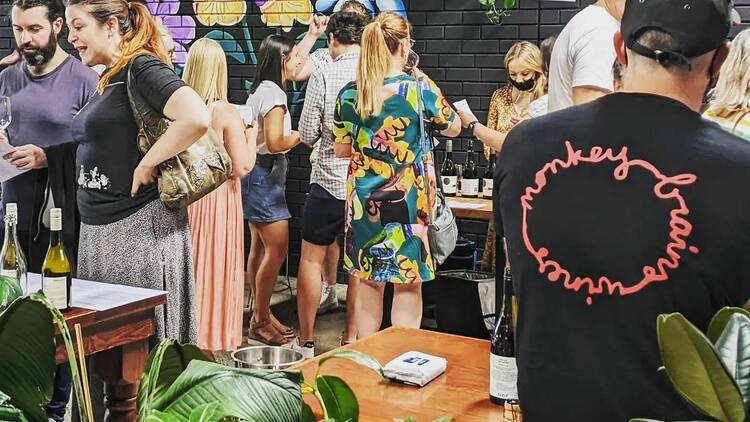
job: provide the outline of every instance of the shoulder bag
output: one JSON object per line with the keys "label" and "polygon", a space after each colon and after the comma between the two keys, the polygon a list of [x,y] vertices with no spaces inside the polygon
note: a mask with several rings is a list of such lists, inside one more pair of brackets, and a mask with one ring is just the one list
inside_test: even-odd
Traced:
{"label": "shoulder bag", "polygon": [[[210,126],[206,133],[186,150],[160,164],[157,182],[160,199],[166,206],[174,209],[183,208],[201,198],[217,188],[231,176],[232,167],[230,158],[221,139]],[[127,73],[127,91],[131,108],[138,127],[137,143],[141,153],[145,154],[158,140],[168,128],[169,122],[161,113],[151,107],[137,90],[132,88],[132,61]]]}

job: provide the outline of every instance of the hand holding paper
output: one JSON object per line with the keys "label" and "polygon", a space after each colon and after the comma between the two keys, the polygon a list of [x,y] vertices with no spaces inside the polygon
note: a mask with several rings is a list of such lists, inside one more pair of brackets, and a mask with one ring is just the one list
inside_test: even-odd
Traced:
{"label": "hand holding paper", "polygon": [[470,123],[474,121],[478,121],[478,120],[471,110],[466,100],[464,99],[453,104],[457,110],[460,117],[462,121],[462,126],[467,127]]}

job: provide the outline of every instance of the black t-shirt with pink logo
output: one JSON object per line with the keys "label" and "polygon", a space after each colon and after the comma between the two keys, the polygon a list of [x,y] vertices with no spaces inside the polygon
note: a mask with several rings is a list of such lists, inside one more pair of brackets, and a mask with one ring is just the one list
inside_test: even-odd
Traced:
{"label": "black t-shirt with pink logo", "polygon": [[725,132],[676,100],[648,94],[613,94],[588,104],[563,110],[519,124],[507,137],[496,168],[494,205],[497,234],[506,238],[519,310],[516,345],[519,373],[518,388],[525,421],[624,421],[637,417],[671,420],[691,420],[698,415],[679,397],[665,375],[656,371],[661,365],[655,327],[658,314],[680,312],[703,331],[716,311],[725,306],[741,306],[750,296],[750,196],[746,187],[750,179],[750,143]]}

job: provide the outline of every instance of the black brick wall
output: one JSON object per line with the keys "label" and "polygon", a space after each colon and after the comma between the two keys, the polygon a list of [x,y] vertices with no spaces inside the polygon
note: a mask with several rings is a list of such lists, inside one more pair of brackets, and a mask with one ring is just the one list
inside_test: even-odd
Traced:
{"label": "black brick wall", "polygon": [[[414,27],[415,49],[421,56],[421,67],[441,88],[451,102],[466,98],[480,120],[485,121],[490,96],[507,78],[503,63],[503,57],[513,43],[522,40],[537,42],[560,31],[564,25],[583,6],[590,4],[592,0],[577,0],[573,2],[522,0],[501,25],[490,25],[476,0],[403,0],[410,21]],[[215,26],[208,28],[197,22],[196,37],[201,37],[213,30],[225,31],[224,39],[234,38],[237,42],[236,50],[241,60],[230,55],[230,101],[243,103],[247,96],[246,90],[254,72],[253,53],[267,34],[282,33],[281,29],[268,27],[262,23],[256,1],[248,1],[247,5],[246,28],[241,28],[242,23],[233,27]],[[305,196],[309,188],[309,150],[302,145],[289,153],[290,167],[287,184],[287,200],[293,217],[290,227],[290,273],[296,274],[300,250],[301,214]],[[12,32],[9,27],[8,8],[9,0],[0,0],[0,54],[7,54],[12,44]],[[460,220],[459,227],[466,237],[476,242],[481,252],[487,234],[486,223]],[[301,109],[303,84],[295,84],[290,93],[291,108],[296,118]],[[458,163],[465,161],[467,138],[462,137],[453,142]],[[734,0],[744,22],[750,22],[750,0]],[[194,12],[192,2],[182,1],[178,14],[192,16]],[[287,35],[298,38],[306,26],[298,23]],[[442,150],[439,146],[438,160],[442,159]],[[480,167],[487,166],[482,157]],[[301,1],[297,0],[270,0],[275,1]]]}

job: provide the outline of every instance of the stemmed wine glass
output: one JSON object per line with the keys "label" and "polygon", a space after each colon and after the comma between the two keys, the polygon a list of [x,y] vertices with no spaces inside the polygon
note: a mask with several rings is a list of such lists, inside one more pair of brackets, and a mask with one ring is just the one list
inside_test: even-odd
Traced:
{"label": "stemmed wine glass", "polygon": [[10,125],[11,121],[11,107],[10,98],[6,96],[0,96],[0,131],[4,131]]}

